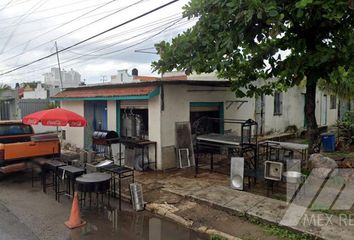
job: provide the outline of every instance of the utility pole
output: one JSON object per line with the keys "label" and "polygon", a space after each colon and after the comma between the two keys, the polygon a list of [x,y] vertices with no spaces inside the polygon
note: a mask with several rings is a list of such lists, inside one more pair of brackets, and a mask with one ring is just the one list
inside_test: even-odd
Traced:
{"label": "utility pole", "polygon": [[59,56],[57,43],[55,40],[55,46],[56,50],[57,60],[59,71],[59,75],[61,88],[61,92],[63,89],[63,83],[62,79],[61,70]]}
{"label": "utility pole", "polygon": [[101,80],[103,84],[106,80],[107,75],[106,77],[106,75],[101,75]]}

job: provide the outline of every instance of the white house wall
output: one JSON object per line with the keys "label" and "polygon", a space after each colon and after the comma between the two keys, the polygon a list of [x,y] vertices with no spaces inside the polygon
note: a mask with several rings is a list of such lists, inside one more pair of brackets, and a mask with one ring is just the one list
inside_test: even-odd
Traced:
{"label": "white house wall", "polygon": [[[238,103],[234,104],[227,110],[226,107],[225,101],[230,100],[236,100],[235,94],[227,88],[194,86],[180,85],[177,86],[173,85],[164,85],[164,110],[161,114],[161,145],[163,169],[171,168],[176,166],[175,155],[175,122],[190,122],[190,102],[224,102],[224,118],[234,118],[243,119],[254,118],[254,110],[250,111],[249,109],[254,109],[254,101],[250,100],[237,110]],[[226,125],[224,129],[228,129]],[[209,90],[211,91],[204,91]],[[224,90],[226,91],[219,91]]]}
{"label": "white house wall", "polygon": [[301,89],[297,87],[294,87],[283,93],[283,107],[281,115],[274,115],[274,96],[265,96],[265,124],[264,133],[268,134],[276,132],[283,132],[288,126],[295,125],[298,127],[304,127],[304,110],[305,98],[303,93]]}
{"label": "white house wall", "polygon": [[[148,123],[149,135],[149,140],[158,142],[157,143],[157,147],[156,151],[157,155],[157,168],[159,169],[163,169],[164,167],[162,162],[161,151],[161,143],[162,145],[161,136],[161,124],[162,126],[161,119],[161,104],[160,95],[158,95],[148,100],[148,117],[149,119]],[[153,151],[152,148],[150,151]],[[152,154],[151,152],[149,153]]]}
{"label": "white house wall", "polygon": [[108,130],[117,131],[117,127],[116,110],[116,103],[115,99],[114,101],[110,100],[112,101],[107,101],[107,126]]}
{"label": "white house wall", "polygon": [[[66,139],[63,143],[69,143],[79,148],[83,148],[84,146],[84,128],[82,127],[66,127],[62,128],[66,131]],[[84,105],[83,101],[62,101],[61,103],[61,107],[68,110],[72,111],[82,116],[84,116]]]}
{"label": "white house wall", "polygon": [[[274,115],[274,96],[265,96],[265,128],[264,133],[268,134],[278,132],[284,132],[288,126],[293,126],[294,124],[298,128],[304,128],[304,118],[305,118],[304,114],[305,98],[304,94],[306,89],[295,86],[287,91],[288,92],[283,92],[283,108],[282,115]],[[335,124],[337,120],[338,108],[338,98],[336,106],[337,105],[335,109],[330,109],[330,94],[325,94],[327,95],[327,107],[326,105],[327,113],[327,127]],[[324,92],[317,90],[316,95],[316,106],[315,113],[317,122],[320,127],[321,125],[321,106],[323,99]]]}

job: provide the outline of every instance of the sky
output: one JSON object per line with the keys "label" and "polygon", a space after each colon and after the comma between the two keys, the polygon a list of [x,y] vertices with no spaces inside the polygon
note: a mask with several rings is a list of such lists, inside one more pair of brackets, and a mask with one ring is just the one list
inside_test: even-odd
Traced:
{"label": "sky", "polygon": [[[55,41],[60,50],[134,18],[169,2],[170,0],[71,0],[0,0],[0,74],[26,64],[55,52]],[[153,46],[162,40],[169,41],[175,36],[195,24],[195,19],[182,19],[182,8],[189,0],[179,0],[179,1],[137,20],[131,22],[58,54],[61,66],[65,70],[73,69],[79,72],[86,83],[95,83],[104,78],[108,79],[119,70],[137,68],[140,75],[158,75],[152,72],[151,61],[159,59]],[[16,82],[43,81],[43,74],[50,71],[50,67],[57,67],[57,59],[55,55],[49,58],[13,72],[0,76],[0,83],[5,83],[14,86]]]}

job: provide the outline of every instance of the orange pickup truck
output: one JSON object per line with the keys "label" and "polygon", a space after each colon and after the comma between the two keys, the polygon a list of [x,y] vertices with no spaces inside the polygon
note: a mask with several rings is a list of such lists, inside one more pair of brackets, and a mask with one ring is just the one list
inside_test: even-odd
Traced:
{"label": "orange pickup truck", "polygon": [[27,167],[27,162],[36,157],[51,157],[60,155],[60,142],[56,134],[40,134],[36,135],[33,130],[32,126],[24,124],[20,121],[0,121],[0,177],[8,173],[25,170]]}

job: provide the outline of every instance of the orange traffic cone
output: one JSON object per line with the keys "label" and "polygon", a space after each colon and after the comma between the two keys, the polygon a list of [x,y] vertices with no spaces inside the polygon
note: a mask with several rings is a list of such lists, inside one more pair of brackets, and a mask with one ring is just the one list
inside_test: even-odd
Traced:
{"label": "orange traffic cone", "polygon": [[67,227],[71,229],[80,227],[86,224],[86,222],[80,219],[80,211],[78,197],[78,193],[76,192],[75,191],[74,196],[71,211],[70,215],[69,220],[64,223]]}

